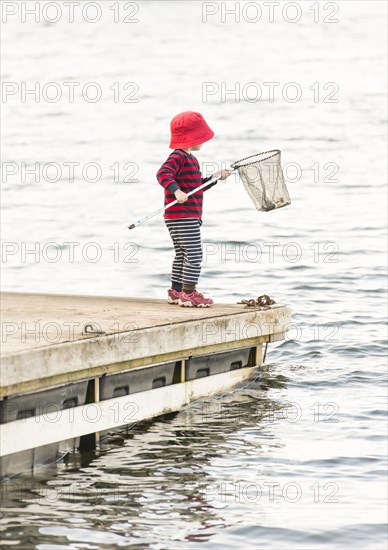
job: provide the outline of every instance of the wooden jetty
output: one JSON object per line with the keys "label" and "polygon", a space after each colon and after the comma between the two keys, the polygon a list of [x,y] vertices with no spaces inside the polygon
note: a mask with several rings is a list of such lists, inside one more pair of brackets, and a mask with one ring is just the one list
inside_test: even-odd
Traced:
{"label": "wooden jetty", "polygon": [[56,461],[60,455],[78,448],[89,449],[99,444],[99,434],[105,435],[124,426],[180,409],[193,400],[207,397],[236,385],[253,374],[263,361],[262,346],[283,339],[292,316],[289,307],[277,304],[264,309],[250,308],[237,304],[217,304],[211,308],[183,308],[153,299],[15,293],[1,293],[1,331],[2,337],[0,387],[0,463],[2,477],[33,469],[36,465]]}

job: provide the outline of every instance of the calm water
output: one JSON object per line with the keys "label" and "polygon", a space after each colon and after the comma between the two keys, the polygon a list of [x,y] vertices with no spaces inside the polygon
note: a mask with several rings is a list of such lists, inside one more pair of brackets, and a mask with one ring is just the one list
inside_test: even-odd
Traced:
{"label": "calm water", "polygon": [[[113,2],[101,2],[101,21],[86,22],[76,10],[74,23],[68,23],[65,10],[57,23],[21,21],[21,11],[3,25],[3,79],[14,92],[3,105],[3,160],[9,175],[3,173],[3,289],[105,295],[164,297],[172,256],[168,233],[159,217],[129,233],[125,226],[161,205],[162,195],[154,174],[168,154],[169,119],[180,110],[202,111],[217,135],[198,155],[205,171],[254,153],[281,148],[293,205],[267,214],[255,211],[241,185],[232,177],[206,194],[203,231],[205,259],[200,289],[223,303],[267,293],[292,307],[294,324],[286,341],[269,349],[270,370],[243,387],[209,402],[199,402],[177,414],[134,428],[128,438],[98,456],[75,457],[68,463],[4,485],[3,514],[3,545],[46,550],[126,546],[147,549],[228,548],[309,549],[386,548],[386,498],[385,229],[386,176],[384,159],[386,146],[385,75],[385,3],[347,1],[318,8],[309,2],[300,2],[300,20],[290,24],[297,11],[276,12],[271,24],[264,3],[236,4],[242,20],[221,13],[235,3],[141,2],[118,8]],[[37,82],[40,86],[36,97],[22,94]],[[101,100],[89,103],[81,95],[84,88],[90,100],[100,91]],[[74,83],[74,102],[69,101],[67,82]],[[275,83],[273,102],[269,95],[269,82]],[[48,20],[57,14],[42,11]],[[90,8],[89,20],[99,15]],[[138,22],[123,24],[124,17]]]}

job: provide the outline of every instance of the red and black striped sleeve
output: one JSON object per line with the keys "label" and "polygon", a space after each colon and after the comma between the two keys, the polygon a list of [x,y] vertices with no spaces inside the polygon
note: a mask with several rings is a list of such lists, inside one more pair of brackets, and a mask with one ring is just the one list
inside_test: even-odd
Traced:
{"label": "red and black striped sleeve", "polygon": [[159,183],[163,188],[168,190],[172,195],[176,190],[180,188],[176,181],[176,175],[183,166],[185,162],[184,157],[175,151],[170,154],[168,158],[163,164],[160,168],[157,173],[157,179]]}

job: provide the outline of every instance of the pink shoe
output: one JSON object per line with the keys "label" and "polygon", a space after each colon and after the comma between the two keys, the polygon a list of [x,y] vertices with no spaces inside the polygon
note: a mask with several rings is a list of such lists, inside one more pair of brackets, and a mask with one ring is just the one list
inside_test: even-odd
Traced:
{"label": "pink shoe", "polygon": [[213,300],[206,298],[200,293],[194,291],[189,294],[182,292],[179,295],[179,305],[183,307],[210,307],[214,304]]}
{"label": "pink shoe", "polygon": [[178,304],[179,302],[179,297],[180,293],[177,291],[173,289],[169,289],[168,292],[168,297],[167,299],[168,303],[173,304]]}

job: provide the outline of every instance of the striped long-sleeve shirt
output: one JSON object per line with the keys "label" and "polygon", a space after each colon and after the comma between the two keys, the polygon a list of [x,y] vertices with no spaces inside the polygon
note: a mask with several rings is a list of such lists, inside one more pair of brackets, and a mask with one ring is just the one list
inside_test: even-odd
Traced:
{"label": "striped long-sleeve shirt", "polygon": [[[164,205],[175,200],[174,192],[179,189],[187,193],[209,180],[211,178],[202,178],[199,163],[195,156],[180,149],[176,149],[170,155],[157,172],[157,177],[158,181],[165,191]],[[178,204],[166,210],[163,217],[167,219],[182,218],[196,218],[201,219],[202,215],[203,191],[208,189],[216,184],[214,183],[190,196],[186,202],[182,204]]]}

